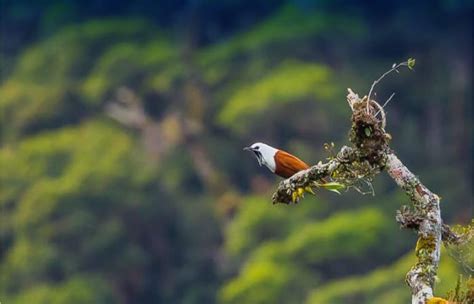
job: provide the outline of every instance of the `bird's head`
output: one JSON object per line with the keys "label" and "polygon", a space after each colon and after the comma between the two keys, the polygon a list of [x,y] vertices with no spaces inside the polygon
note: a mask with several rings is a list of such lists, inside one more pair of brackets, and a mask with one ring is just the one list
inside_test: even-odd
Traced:
{"label": "bird's head", "polygon": [[258,142],[257,142],[248,147],[245,147],[244,150],[250,151],[254,153],[260,166],[265,165],[271,170],[274,171],[275,169],[275,164],[274,157],[276,153],[278,150],[264,143]]}

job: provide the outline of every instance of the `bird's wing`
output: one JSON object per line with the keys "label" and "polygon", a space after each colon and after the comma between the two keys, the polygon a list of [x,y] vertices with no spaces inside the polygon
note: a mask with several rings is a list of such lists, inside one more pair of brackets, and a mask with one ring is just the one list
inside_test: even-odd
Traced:
{"label": "bird's wing", "polygon": [[308,169],[309,167],[307,164],[298,158],[284,151],[280,150],[275,154],[275,160],[276,166],[275,173],[285,178],[287,178],[302,170]]}

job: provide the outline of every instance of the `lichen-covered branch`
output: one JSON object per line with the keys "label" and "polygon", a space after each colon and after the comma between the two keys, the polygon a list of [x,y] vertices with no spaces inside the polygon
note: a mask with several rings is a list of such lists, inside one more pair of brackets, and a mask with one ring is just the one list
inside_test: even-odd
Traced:
{"label": "lichen-covered branch", "polygon": [[[417,230],[419,236],[416,248],[417,263],[411,268],[406,277],[406,281],[412,292],[412,303],[423,304],[429,299],[433,297],[433,286],[437,272],[440,258],[440,250],[443,236],[447,243],[456,243],[459,237],[442,223],[439,201],[439,197],[423,185],[420,181],[398,158],[389,146],[390,136],[385,130],[386,120],[385,111],[380,104],[366,96],[362,98],[349,89],[347,100],[352,111],[352,125],[349,136],[352,147],[344,146],[339,152],[326,163],[320,163],[300,172],[281,182],[273,196],[273,203],[283,203],[290,204],[292,200],[292,194],[299,188],[311,187],[316,182],[323,180],[334,181],[343,184],[348,188],[354,187],[358,181],[363,180],[370,182],[375,175],[385,170],[394,180],[399,187],[405,191],[413,204],[414,212],[409,211],[406,207],[397,213],[397,221],[404,227]],[[404,65],[414,64],[414,61]]]}
{"label": "lichen-covered branch", "polygon": [[399,160],[395,154],[391,153],[387,156],[386,166],[387,172],[394,180],[406,193],[410,198],[413,204],[419,220],[417,224],[418,238],[416,249],[417,262],[408,273],[406,277],[406,281],[412,290],[412,303],[423,304],[430,298],[433,297],[433,286],[439,263],[442,237],[442,223],[439,202],[439,197],[424,186],[414,174]]}
{"label": "lichen-covered branch", "polygon": [[[397,211],[396,218],[397,223],[399,223],[401,228],[412,229],[418,231],[421,224],[423,220],[423,214],[420,214],[420,212],[411,210],[408,206],[404,205],[401,209]],[[455,246],[461,245],[468,242],[470,235],[460,234],[456,232],[448,225],[443,223],[441,227],[442,236],[442,240],[445,245],[448,246],[454,245]]]}
{"label": "lichen-covered branch", "polygon": [[292,201],[292,193],[296,191],[297,188],[303,188],[310,187],[317,181],[333,176],[335,172],[341,171],[346,166],[354,162],[356,156],[352,148],[345,146],[339,151],[336,157],[326,163],[320,163],[306,170],[301,171],[294,175],[290,178],[282,181],[273,196],[273,203],[283,203],[290,204]]}

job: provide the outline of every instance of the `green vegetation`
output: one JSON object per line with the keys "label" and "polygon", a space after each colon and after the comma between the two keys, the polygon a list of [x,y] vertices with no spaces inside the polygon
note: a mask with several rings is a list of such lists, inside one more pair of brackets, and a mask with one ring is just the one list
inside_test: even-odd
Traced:
{"label": "green vegetation", "polygon": [[[407,271],[414,263],[415,259],[411,253],[410,253],[389,267],[385,267],[364,275],[351,277],[326,284],[313,290],[307,299],[307,303],[375,303],[396,303],[409,302],[411,298],[409,293],[406,292],[406,287],[399,284],[400,280],[404,279]],[[455,262],[449,259],[443,259],[440,265],[439,274],[442,278],[437,285],[437,293],[445,295],[453,286],[453,282],[456,278],[457,272]]]}
{"label": "green vegetation", "polygon": [[[373,80],[395,61],[416,56],[415,73],[394,73],[376,88],[376,97],[383,101],[395,90],[397,95],[388,106],[387,131],[393,135],[392,146],[403,160],[442,200],[443,217],[447,223],[470,222],[472,174],[472,139],[465,130],[472,130],[470,70],[472,47],[468,42],[471,4],[460,1],[421,1],[415,4],[391,3],[369,6],[328,1],[202,1],[192,6],[148,1],[118,2],[73,1],[1,2],[0,87],[0,302],[5,303],[250,303],[406,303],[410,295],[403,279],[414,259],[415,235],[398,229],[394,219],[395,210],[408,200],[386,177],[376,178],[374,197],[351,191],[339,195],[321,190],[294,206],[271,205],[271,193],[279,179],[257,165],[252,156],[242,151],[242,147],[260,140],[292,152],[311,164],[328,157],[323,143],[334,141],[338,147],[346,142],[350,111],[344,98],[348,86],[360,94],[367,94]],[[448,254],[444,251],[436,291],[441,297],[455,288],[458,275],[467,271]],[[110,104],[124,106],[138,123],[128,124],[110,116]],[[473,257],[466,249],[462,257],[472,265]]]}
{"label": "green vegetation", "polygon": [[215,62],[225,62],[239,56],[250,55],[277,45],[284,48],[295,47],[294,43],[305,43],[305,39],[312,38],[318,36],[336,34],[342,35],[346,34],[356,35],[362,33],[363,29],[360,20],[349,18],[345,15],[329,13],[315,14],[310,15],[293,5],[286,5],[279,9],[275,14],[248,31],[237,35],[226,42],[211,47],[202,54],[200,59],[201,63],[205,65]]}
{"label": "green vegetation", "polygon": [[249,120],[258,121],[258,117],[262,117],[269,108],[275,108],[275,112],[284,104],[299,101],[307,101],[315,98],[319,100],[330,100],[334,97],[335,89],[330,80],[330,70],[321,66],[298,62],[287,62],[277,67],[266,76],[255,83],[244,86],[235,94],[234,94],[223,108],[219,116],[219,120],[222,124],[232,126],[238,130],[250,126],[243,123]]}

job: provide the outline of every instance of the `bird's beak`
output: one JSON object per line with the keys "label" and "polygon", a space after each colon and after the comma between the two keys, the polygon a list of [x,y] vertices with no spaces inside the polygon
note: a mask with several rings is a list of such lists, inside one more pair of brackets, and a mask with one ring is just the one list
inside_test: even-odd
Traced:
{"label": "bird's beak", "polygon": [[261,167],[263,165],[261,153],[255,150],[250,147],[244,147],[243,150],[246,151],[250,151],[254,153],[256,158],[257,158],[258,163]]}

